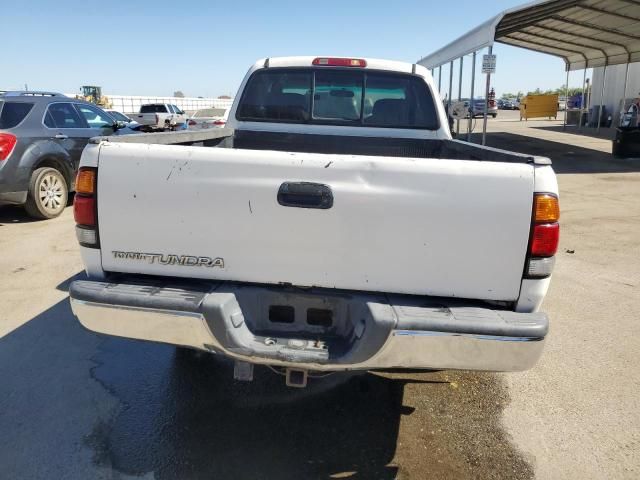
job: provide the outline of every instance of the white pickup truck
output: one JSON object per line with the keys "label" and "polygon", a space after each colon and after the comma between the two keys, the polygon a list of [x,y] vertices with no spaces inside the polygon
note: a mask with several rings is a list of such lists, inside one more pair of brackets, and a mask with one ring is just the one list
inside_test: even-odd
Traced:
{"label": "white pickup truck", "polygon": [[[558,187],[550,160],[452,140],[430,73],[419,65],[372,59],[291,57],[260,60],[249,71],[232,106],[224,140],[216,147],[136,144],[136,140],[96,139],[83,151],[74,204],[77,235],[89,279],[74,281],[69,289],[73,312],[87,329],[105,334],[166,343],[233,357],[236,379],[251,380],[255,363],[283,369],[289,385],[305,386],[308,372],[320,371],[416,369],[526,370],[535,364],[541,354],[548,329],[547,315],[538,311],[550,282],[559,235]],[[184,132],[172,136],[201,134]]]}
{"label": "white pickup truck", "polygon": [[132,120],[141,125],[140,129],[145,131],[166,130],[173,130],[180,126],[185,125],[188,120],[186,113],[176,106],[171,104],[147,104],[141,106],[139,113],[131,115]]}

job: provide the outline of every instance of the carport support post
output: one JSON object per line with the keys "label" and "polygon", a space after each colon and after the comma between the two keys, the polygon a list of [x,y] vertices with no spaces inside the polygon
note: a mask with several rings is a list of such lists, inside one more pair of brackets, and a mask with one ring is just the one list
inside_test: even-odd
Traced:
{"label": "carport support post", "polygon": [[449,84],[448,95],[447,112],[448,118],[451,114],[451,107],[453,79],[453,61],[451,61],[450,64],[450,73]]}
{"label": "carport support post", "polygon": [[566,67],[567,69],[566,81],[565,88],[565,107],[564,112],[563,127],[563,131],[566,130],[567,120],[568,98],[569,86],[568,88],[569,78],[569,67],[568,63]]}
{"label": "carport support post", "polygon": [[472,57],[472,70],[471,87],[469,105],[469,117],[468,126],[467,141],[470,142],[471,140],[471,135],[472,125],[474,110],[474,99],[475,77],[476,53],[474,50]]}
{"label": "carport support post", "polygon": [[581,101],[581,105],[579,123],[579,129],[580,131],[582,127],[582,123],[583,113],[585,109],[586,101],[586,79],[587,67],[585,64],[585,67],[583,77],[583,85]]}
{"label": "carport support post", "polygon": [[[461,99],[462,89],[462,85],[463,63],[463,58],[465,57],[460,57],[459,79],[458,97],[457,99],[458,103]],[[460,132],[460,121],[458,118],[456,121],[456,135],[458,136]]]}
{"label": "carport support post", "polygon": [[[485,95],[484,115],[483,122],[483,126],[482,143],[483,147],[486,143],[486,132],[488,112],[488,97],[490,89],[490,84],[491,74],[487,72]],[[491,44],[488,48],[488,54],[491,55],[493,46]]]}
{"label": "carport support post", "polygon": [[625,77],[624,86],[623,91],[623,95],[622,110],[624,114],[624,112],[626,105],[626,95],[628,82],[629,68],[629,63],[626,64]]}
{"label": "carport support post", "polygon": [[442,65],[440,65],[439,68],[439,72],[438,89],[441,101],[442,99],[441,85],[442,77]]}
{"label": "carport support post", "polygon": [[604,95],[606,83],[606,78],[607,64],[605,63],[603,70],[603,78],[599,108],[598,109],[598,117],[597,128],[596,132],[599,133],[601,124]]}

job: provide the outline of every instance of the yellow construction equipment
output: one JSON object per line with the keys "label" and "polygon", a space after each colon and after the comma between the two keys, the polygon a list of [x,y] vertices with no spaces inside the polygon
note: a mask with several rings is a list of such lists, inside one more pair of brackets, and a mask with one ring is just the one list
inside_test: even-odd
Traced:
{"label": "yellow construction equipment", "polygon": [[528,95],[521,100],[520,105],[520,120],[524,119],[545,117],[557,119],[558,105],[558,94],[546,94],[544,95]]}
{"label": "yellow construction equipment", "polygon": [[102,95],[101,86],[81,86],[80,88],[81,94],[76,96],[78,98],[95,104],[103,108],[111,108],[112,105],[108,97]]}

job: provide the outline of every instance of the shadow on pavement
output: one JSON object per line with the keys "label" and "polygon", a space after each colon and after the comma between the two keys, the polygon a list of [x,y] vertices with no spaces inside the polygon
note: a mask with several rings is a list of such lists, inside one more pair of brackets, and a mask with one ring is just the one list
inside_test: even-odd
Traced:
{"label": "shadow on pavement", "polygon": [[24,223],[35,222],[39,221],[27,215],[26,211],[22,207],[16,206],[0,206],[0,226],[3,226],[14,223]]}
{"label": "shadow on pavement", "polygon": [[0,340],[0,432],[0,460],[5,478],[113,478],[113,472],[139,476],[154,471],[154,478],[214,478],[218,479],[269,478],[280,479],[323,478],[343,473],[351,479],[396,479],[397,468],[389,465],[394,456],[400,417],[413,411],[402,407],[404,382],[367,374],[346,376],[336,375],[310,381],[310,388],[300,390],[287,388],[282,377],[265,368],[257,368],[253,383],[237,383],[232,380],[232,364],[224,359],[162,345],[94,335],[83,328],[73,316],[66,298]]}
{"label": "shadow on pavement", "polygon": [[[30,217],[22,206],[6,205],[0,207],[0,226],[5,226],[9,224],[20,223],[26,223],[46,221]],[[70,193],[66,209],[70,208],[73,204],[74,194]]]}
{"label": "shadow on pavement", "polygon": [[137,475],[153,470],[156,479],[193,478],[238,479],[243,478],[293,479],[306,478],[327,478],[331,475],[341,474],[360,479],[394,479],[398,468],[388,465],[393,459],[402,409],[403,383],[366,374],[347,377],[338,375],[316,380],[305,390],[290,389],[284,385],[284,378],[264,368],[256,368],[253,383],[233,382],[231,363],[220,358],[160,346],[115,340],[103,343],[96,358],[102,364],[94,369],[94,377],[119,398],[126,406],[105,432],[99,425],[90,441],[106,462],[118,471]]}
{"label": "shadow on pavement", "polygon": [[92,365],[89,356],[97,347],[99,339],[81,327],[70,312],[69,301],[65,299],[55,304],[0,340],[0,452],[1,478],[51,478],[101,478],[91,474],[91,455],[83,453],[78,446],[97,418],[108,419],[116,405],[105,393],[104,389],[91,379],[89,370]]}
{"label": "shadow on pavement", "polygon": [[578,130],[577,126],[568,124],[565,130],[562,125],[552,125],[550,126],[532,126],[531,128],[562,133],[566,133],[581,136],[587,138],[601,139],[608,140],[613,140],[615,136],[615,128],[608,128],[602,127],[599,134],[596,132],[596,128],[588,127],[590,128],[583,127],[583,130]]}
{"label": "shadow on pavement", "polygon": [[[210,478],[221,479],[299,479],[303,478],[402,479],[441,478],[531,478],[532,469],[510,442],[500,427],[501,412],[509,399],[498,375],[449,372],[396,375],[360,373],[334,375],[310,380],[310,387],[299,390],[286,387],[282,377],[263,367],[257,367],[253,383],[234,382],[230,360],[162,345],[95,335],[82,327],[72,314],[67,298],[50,307],[17,330],[0,339],[0,459],[3,478],[107,479],[137,477],[164,479]],[[71,279],[57,286],[65,290]]]}
{"label": "shadow on pavement", "polygon": [[[544,140],[528,136],[502,132],[492,132],[487,134],[487,146],[529,154],[548,157],[552,160],[554,171],[560,174],[626,173],[633,172],[640,172],[640,159],[616,159],[609,153],[553,141]],[[471,139],[475,143],[480,143],[481,135],[473,134]]]}

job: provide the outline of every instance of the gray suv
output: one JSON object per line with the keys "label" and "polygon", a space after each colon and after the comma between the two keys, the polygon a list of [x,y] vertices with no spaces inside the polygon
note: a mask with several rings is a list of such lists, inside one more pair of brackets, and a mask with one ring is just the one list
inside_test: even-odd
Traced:
{"label": "gray suv", "polygon": [[88,102],[67,97],[61,94],[46,92],[7,92],[0,96],[0,205],[23,205],[30,216],[41,219],[53,218],[61,214],[67,204],[69,193],[74,187],[74,181],[82,151],[92,136],[119,134],[122,126],[100,108]]}

